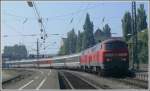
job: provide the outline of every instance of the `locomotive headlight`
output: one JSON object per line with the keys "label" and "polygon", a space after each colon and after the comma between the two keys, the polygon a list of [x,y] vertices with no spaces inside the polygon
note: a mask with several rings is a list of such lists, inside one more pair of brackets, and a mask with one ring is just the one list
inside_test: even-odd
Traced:
{"label": "locomotive headlight", "polygon": [[112,60],[110,58],[106,58],[107,63],[108,62]]}
{"label": "locomotive headlight", "polygon": [[120,53],[119,56],[127,56],[127,53]]}
{"label": "locomotive headlight", "polygon": [[126,61],[126,58],[122,58],[123,61]]}

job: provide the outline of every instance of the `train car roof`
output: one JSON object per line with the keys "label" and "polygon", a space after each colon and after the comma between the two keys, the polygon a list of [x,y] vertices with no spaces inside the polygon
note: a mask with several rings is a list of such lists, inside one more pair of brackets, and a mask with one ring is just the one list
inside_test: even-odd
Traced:
{"label": "train car roof", "polygon": [[[90,53],[94,51],[99,49],[101,44],[102,43],[98,43],[92,47],[88,48],[81,52],[83,54]],[[93,51],[93,49],[94,49],[94,50]]]}
{"label": "train car roof", "polygon": [[100,48],[101,45],[107,43],[118,42],[116,41],[120,42],[124,42],[122,37],[112,37],[110,38],[105,40],[99,43],[98,43],[92,47],[88,48],[81,52],[81,54],[84,54],[89,53],[93,50],[92,49],[96,47],[96,49]]}

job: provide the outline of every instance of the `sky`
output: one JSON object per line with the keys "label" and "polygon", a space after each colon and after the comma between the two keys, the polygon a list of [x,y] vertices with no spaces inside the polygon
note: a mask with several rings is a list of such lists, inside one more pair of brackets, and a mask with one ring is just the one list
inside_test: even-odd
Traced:
{"label": "sky", "polygon": [[[83,1],[85,2],[77,1],[36,1],[35,3],[37,7],[39,13],[42,18],[44,23],[45,29],[48,35],[45,45],[41,46],[40,49],[40,53],[43,54],[56,54],[59,50],[61,42],[61,38],[64,38],[71,29],[74,28],[77,34],[79,30],[83,32],[83,26],[85,21],[86,13],[89,13],[91,21],[93,22],[94,26],[94,31],[98,28],[102,29],[105,24],[109,24],[109,25],[111,29],[111,33],[115,33],[111,36],[117,37],[121,37],[122,35],[122,26],[121,19],[122,19],[125,12],[127,11],[131,12],[131,1],[115,1],[109,2],[99,1],[89,2]],[[25,44],[29,53],[36,53],[36,42],[38,38],[41,44],[42,40],[40,40],[40,29],[39,23],[37,21],[37,16],[34,11],[32,7],[29,7],[26,1],[2,1],[1,6],[1,37],[2,35],[1,42],[1,52],[3,52],[4,46],[12,46],[16,44]],[[142,2],[137,2],[137,8],[138,8],[140,4],[144,4],[144,7],[146,11],[147,16],[148,14],[148,1]],[[35,34],[39,35],[39,36],[21,36],[24,35],[32,35],[30,34]],[[47,47],[44,51],[44,46]],[[58,35],[51,35],[53,34],[60,34]],[[102,21],[104,17],[104,22],[102,22]]]}

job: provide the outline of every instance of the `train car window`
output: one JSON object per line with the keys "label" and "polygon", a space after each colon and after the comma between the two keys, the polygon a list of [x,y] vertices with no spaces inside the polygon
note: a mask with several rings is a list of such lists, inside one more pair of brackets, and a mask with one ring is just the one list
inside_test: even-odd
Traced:
{"label": "train car window", "polygon": [[121,42],[116,42],[112,43],[107,43],[104,45],[106,50],[111,50],[116,49],[127,48],[127,45],[125,43]]}

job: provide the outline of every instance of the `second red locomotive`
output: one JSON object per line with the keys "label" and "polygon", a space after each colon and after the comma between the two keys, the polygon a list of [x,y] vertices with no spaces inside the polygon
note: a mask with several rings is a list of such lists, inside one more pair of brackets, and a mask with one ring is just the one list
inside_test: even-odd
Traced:
{"label": "second red locomotive", "polygon": [[90,48],[89,48],[82,52],[81,56],[80,57],[80,65],[82,70],[95,72],[99,73],[103,75],[106,74],[104,75],[113,74],[127,74],[129,66],[129,57],[127,44],[123,41],[119,39],[109,39],[107,40],[106,40]]}

